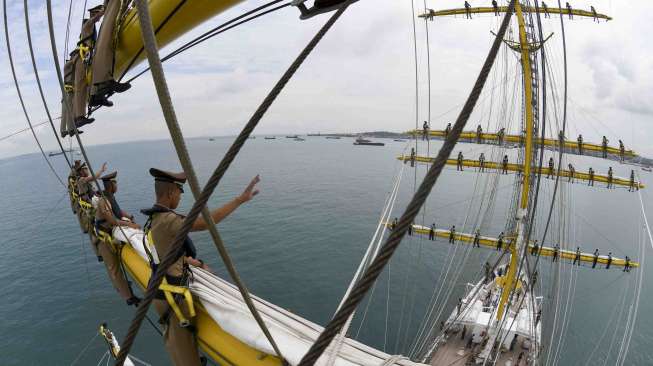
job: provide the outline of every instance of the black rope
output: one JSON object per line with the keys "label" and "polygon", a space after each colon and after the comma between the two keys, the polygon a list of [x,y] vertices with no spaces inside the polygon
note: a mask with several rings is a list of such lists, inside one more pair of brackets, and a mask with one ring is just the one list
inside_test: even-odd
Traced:
{"label": "black rope", "polygon": [[65,151],[53,122],[53,119],[46,101],[40,79],[33,49],[29,19],[28,0],[24,0],[24,11],[26,30],[27,37],[31,60],[35,77],[42,102],[44,106],[48,120],[50,124],[56,140],[65,159],[70,169],[72,169],[72,165]]}
{"label": "black rope", "polygon": [[258,108],[229,149],[213,173],[199,197],[196,201],[182,225],[167,256],[162,260],[150,280],[142,302],[138,308],[123,343],[120,353],[116,362],[116,366],[122,366],[124,361],[132,346],[144,317],[167,270],[176,260],[175,255],[181,247],[192,226],[205,206],[215,189],[233,161],[269,108],[302,64],[324,36],[348,7],[353,0],[349,0],[339,9],[331,17],[317,33],[283,75]]}
{"label": "black rope", "polygon": [[356,285],[340,309],[334,316],[316,341],[302,359],[298,366],[313,366],[333,339],[340,331],[343,325],[356,308],[378,277],[405,235],[409,225],[411,225],[435,184],[446,162],[457,142],[478,100],[491,69],[510,21],[514,6],[515,0],[511,0],[508,10],[472,90],[450,133],[447,137],[434,162],[400,219],[396,229],[392,231],[386,242],[361,279]]}
{"label": "black rope", "polygon": [[6,0],[3,0],[3,11],[4,23],[5,37],[7,48],[7,52],[14,83],[21,105],[25,117],[33,136],[40,151],[50,169],[62,186],[67,190],[67,186],[60,177],[47,157],[39,140],[35,133],[34,128],[29,117],[18,82],[12,56],[9,36],[7,12]]}
{"label": "black rope", "polygon": [[[246,17],[258,11],[281,1],[283,0],[276,0],[262,6],[247,12],[224,23],[210,30],[181,46],[167,55],[160,59],[162,63],[211,38],[264,15],[271,13],[291,5],[290,3],[278,6],[248,18]],[[127,83],[130,83],[150,70],[151,68],[147,67],[128,80]],[[238,21],[238,20],[245,18],[244,20]]]}

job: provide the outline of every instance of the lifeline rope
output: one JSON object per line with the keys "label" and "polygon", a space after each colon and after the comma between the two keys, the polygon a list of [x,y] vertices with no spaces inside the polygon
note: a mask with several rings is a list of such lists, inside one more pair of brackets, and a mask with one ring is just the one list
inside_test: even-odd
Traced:
{"label": "lifeline rope", "polygon": [[51,163],[47,157],[39,140],[35,132],[27,111],[18,82],[13,61],[11,50],[8,27],[7,12],[6,0],[3,0],[3,9],[4,23],[5,37],[7,48],[7,52],[10,65],[15,86],[24,115],[37,145],[42,155],[50,169],[62,186],[67,190],[67,186],[59,176]]}
{"label": "lifeline rope", "polygon": [[70,169],[72,169],[72,165],[68,157],[65,152],[64,148],[58,135],[44,95],[36,63],[33,49],[29,19],[28,0],[24,0],[24,11],[26,30],[29,49],[34,73],[40,95],[48,119],[53,131],[55,138],[66,161]]}
{"label": "lifeline rope", "polygon": [[[181,46],[167,55],[160,59],[162,63],[185,51],[215,36],[225,32],[238,26],[260,17],[291,5],[290,3],[278,6],[255,15],[241,21],[238,21],[265,8],[280,2],[283,0],[275,0],[257,8],[242,14],[206,32]],[[151,69],[147,67],[128,80],[127,83],[130,83]],[[129,69],[129,66],[120,78],[121,80]]]}
{"label": "lifeline rope", "polygon": [[[2,141],[10,138],[19,134],[30,130],[30,128],[28,127],[12,133],[8,135],[1,137],[0,136],[0,141]],[[46,121],[33,125],[34,128],[39,127],[43,125],[48,123],[48,121]]]}
{"label": "lifeline rope", "polygon": [[362,279],[356,286],[342,307],[336,314],[310,349],[300,362],[299,366],[313,365],[328,346],[333,338],[340,330],[349,316],[356,308],[372,285],[376,280],[400,243],[408,228],[414,220],[436,182],[451,152],[455,146],[478,99],[489,74],[508,26],[514,7],[515,0],[511,0],[509,7],[502,24],[471,92],[450,134],[445,141],[429,171],[400,219],[397,227],[390,235],[377,257],[366,271]]}
{"label": "lifeline rope", "polygon": [[[142,303],[138,309],[126,336],[124,343],[117,360],[116,365],[122,365],[134,341],[143,318],[168,267],[173,264],[175,260],[174,255],[183,244],[184,240],[201,211],[206,221],[210,223],[209,230],[213,229],[212,233],[217,234],[206,205],[208,200],[226,171],[258,123],[299,67],[335,22],[343,13],[353,0],[349,0],[331,17],[300,54],[268,95],[238,136],[213,173],[207,184],[195,202],[176,237],[169,253],[160,263],[156,271],[152,276]],[[156,43],[147,6],[144,0],[136,0],[145,43],[151,43],[145,47],[151,49],[147,51],[154,79],[160,81],[157,89],[164,113],[175,144],[184,145],[176,120],[170,97],[165,86],[165,79],[156,48]],[[240,284],[235,268],[229,266],[230,259],[218,235],[215,235],[213,239],[232,277],[238,286],[244,299],[258,323],[280,358],[281,354],[251,301],[244,285]],[[184,158],[178,149],[179,158],[184,166]],[[193,175],[188,179],[192,186]],[[177,132],[172,132],[176,124]]]}

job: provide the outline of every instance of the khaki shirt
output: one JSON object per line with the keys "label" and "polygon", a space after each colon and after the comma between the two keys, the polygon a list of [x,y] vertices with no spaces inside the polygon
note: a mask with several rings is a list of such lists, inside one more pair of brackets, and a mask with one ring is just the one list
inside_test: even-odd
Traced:
{"label": "khaki shirt", "polygon": [[97,209],[95,215],[96,222],[98,222],[103,229],[112,229],[112,225],[108,221],[108,217],[114,216],[110,202],[104,197],[102,197],[98,200]]}
{"label": "khaki shirt", "polygon": [[[150,229],[156,250],[161,261],[166,257],[172,246],[177,233],[178,233],[182,226],[184,217],[174,212],[165,212],[163,213],[157,213],[153,215]],[[184,257],[182,254],[167,271],[168,275],[179,277],[183,275],[184,261]]]}
{"label": "khaki shirt", "polygon": [[91,194],[93,190],[90,182],[86,182],[81,179],[80,180],[81,176],[80,178],[77,179],[77,184],[78,194],[81,196],[86,196]]}

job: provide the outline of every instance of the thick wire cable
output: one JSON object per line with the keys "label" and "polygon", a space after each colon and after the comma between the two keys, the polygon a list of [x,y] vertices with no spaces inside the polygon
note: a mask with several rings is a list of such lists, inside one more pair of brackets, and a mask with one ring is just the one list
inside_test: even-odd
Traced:
{"label": "thick wire cable", "polygon": [[[3,141],[10,138],[20,134],[24,132],[30,131],[30,127],[28,127],[14,132],[8,135],[1,137],[0,136],[0,141]],[[36,128],[44,125],[50,122],[46,121],[45,121],[33,125],[33,128]]]}
{"label": "thick wire cable", "polygon": [[[259,11],[282,1],[283,0],[276,0],[263,5],[257,8],[242,14],[226,22],[219,25],[186,43],[162,58],[160,62],[164,62],[211,38],[223,33],[236,27],[265,15],[276,11],[291,5],[290,3],[284,4],[257,14],[248,18],[245,18]],[[146,68],[130,78],[127,82],[130,83],[150,70],[147,66]],[[128,70],[127,69],[123,75],[124,76]]]}
{"label": "thick wire cable", "polygon": [[72,165],[66,154],[56,129],[48,106],[45,98],[36,63],[35,55],[34,54],[32,41],[29,18],[28,0],[24,0],[24,11],[26,30],[27,37],[31,60],[35,77],[37,84],[40,96],[49,122],[53,132],[56,140],[65,159],[70,169],[72,169]]}
{"label": "thick wire cable", "polygon": [[390,235],[377,257],[366,271],[362,279],[357,284],[343,306],[325,328],[316,341],[302,359],[298,366],[306,366],[314,364],[340,330],[350,315],[356,308],[372,285],[376,280],[396,250],[405,235],[409,225],[411,225],[438,179],[446,162],[457,142],[481,93],[491,69],[510,21],[515,0],[511,0],[508,11],[504,18],[503,22],[490,50],[469,97],[458,118],[450,134],[445,141],[429,171],[399,221],[397,227]]}
{"label": "thick wire cable", "polygon": [[[211,217],[206,208],[206,203],[229,167],[253,131],[276,98],[307,57],[336,21],[350,5],[351,0],[345,3],[325,24],[291,65],[268,95],[238,136],[215,170],[184,221],[167,256],[161,262],[150,280],[145,296],[134,317],[115,365],[122,365],[134,341],[143,318],[168,267],[175,262],[175,255],[181,247],[186,236],[202,210],[207,223],[211,221]],[[149,42],[153,52],[148,52],[148,57],[153,74],[160,74],[161,81],[166,82],[156,48],[156,42],[149,17],[149,10],[144,0],[136,0],[145,42]],[[176,124],[176,120],[169,95],[164,83],[162,88],[156,88],[170,129],[172,124]],[[228,265],[228,255],[218,236],[214,240],[232,277],[238,286],[238,277],[234,267]],[[260,316],[257,321],[278,355],[282,356]],[[242,282],[239,287],[246,303],[248,298],[248,293]],[[250,299],[248,306],[252,314],[256,318],[258,314]],[[183,142],[180,132],[173,134],[173,141]],[[215,227],[212,223],[209,227]],[[174,121],[169,120],[174,117]]]}
{"label": "thick wire cable", "polygon": [[7,52],[14,83],[19,99],[24,115],[34,138],[37,145],[42,155],[53,174],[62,186],[67,190],[67,186],[57,173],[49,159],[48,159],[36,134],[25,105],[21,91],[18,82],[12,55],[9,35],[8,24],[6,0],[3,0],[3,9],[4,25],[5,37],[7,48]]}

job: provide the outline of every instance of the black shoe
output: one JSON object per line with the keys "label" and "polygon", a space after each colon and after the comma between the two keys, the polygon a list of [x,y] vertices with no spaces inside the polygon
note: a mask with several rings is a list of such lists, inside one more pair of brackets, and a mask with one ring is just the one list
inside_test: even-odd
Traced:
{"label": "black shoe", "polygon": [[75,120],[75,125],[78,129],[79,128],[85,125],[93,123],[95,119],[93,118],[81,117],[77,117]]}
{"label": "black shoe", "polygon": [[200,362],[201,366],[206,366],[207,364],[207,358],[204,356],[200,356]]}
{"label": "black shoe", "polygon": [[128,83],[120,83],[116,81],[112,80],[110,82],[110,87],[113,92],[117,93],[121,93],[126,91],[130,89],[132,84]]}
{"label": "black shoe", "polygon": [[68,135],[68,131],[65,131],[61,132],[61,137],[64,138]]}
{"label": "black shoe", "polygon": [[101,95],[106,95],[114,93],[121,93],[126,91],[131,88],[131,83],[120,83],[114,80],[107,80],[109,81],[102,82],[97,84],[97,90],[96,94]]}
{"label": "black shoe", "polygon": [[[70,137],[72,138],[72,137],[76,135],[75,130],[72,130],[67,132]],[[84,133],[84,131],[78,130],[78,132],[80,135]]]}
{"label": "black shoe", "polygon": [[100,93],[92,95],[91,96],[89,100],[89,105],[91,108],[96,107],[104,106],[109,107],[113,106],[113,102],[109,101],[107,95],[106,97],[104,93]]}
{"label": "black shoe", "polygon": [[133,306],[138,307],[141,301],[141,298],[138,297],[134,295],[135,296],[133,296],[126,300],[127,305],[130,306],[135,305]]}
{"label": "black shoe", "polygon": [[104,261],[102,256],[98,255],[97,258],[98,262],[102,262]]}

